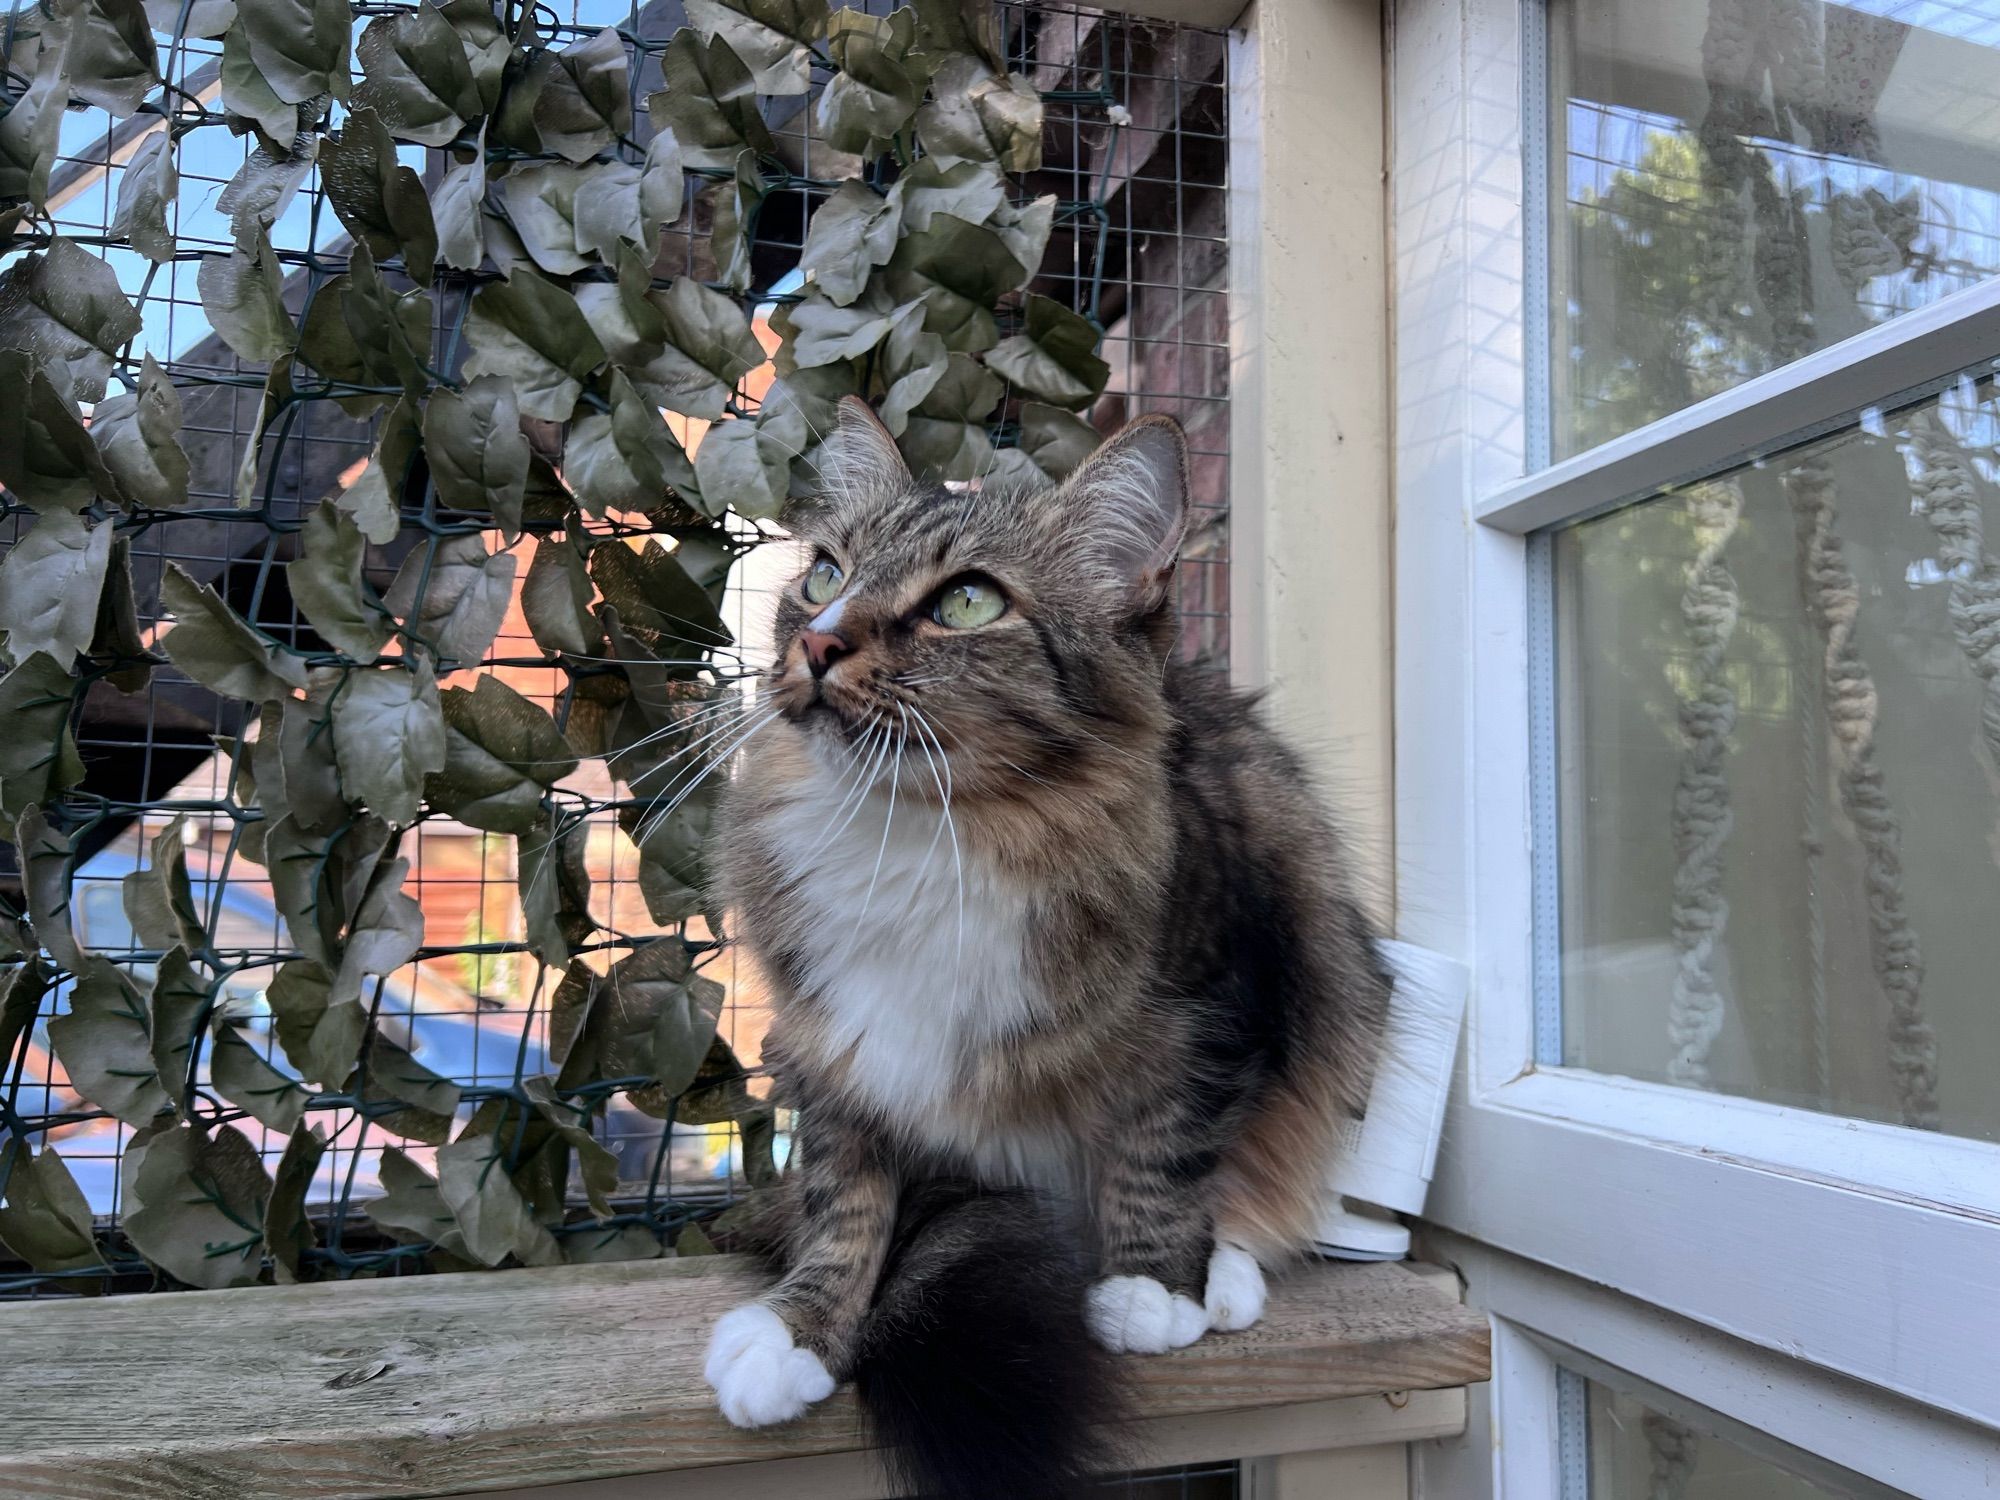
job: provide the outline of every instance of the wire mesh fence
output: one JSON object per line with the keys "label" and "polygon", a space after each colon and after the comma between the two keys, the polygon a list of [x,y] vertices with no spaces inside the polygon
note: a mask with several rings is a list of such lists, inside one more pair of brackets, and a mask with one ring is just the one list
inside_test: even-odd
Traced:
{"label": "wire mesh fence", "polygon": [[[408,267],[362,255],[329,193],[342,157],[292,162],[245,122],[245,86],[223,0],[152,0],[159,78],[133,109],[93,88],[62,109],[41,214],[10,214],[4,304],[35,262],[59,284],[67,245],[101,258],[133,313],[106,363],[110,383],[89,422],[173,388],[187,464],[185,503],[101,509],[131,587],[132,619],[99,623],[128,645],[122,659],[91,655],[75,687],[43,693],[17,664],[10,712],[67,718],[81,776],[7,767],[46,780],[76,958],[51,948],[36,965],[15,955],[0,1042],[0,1296],[47,1296],[181,1284],[124,1233],[137,1177],[124,1159],[140,1125],[78,1085],[63,1036],[82,961],[109,961],[113,991],[164,1002],[175,962],[142,895],[185,862],[183,901],[214,982],[193,1004],[193,1052],[163,1059],[187,1084],[174,1103],[196,1127],[238,1130],[307,1226],[277,1266],[287,1277],[379,1275],[480,1264],[436,1190],[439,1149],[483,1120],[556,1258],[578,1260],[705,1251],[745,1186],[783,1167],[790,1116],[764,1098],[760,982],[689,892],[661,892],[677,867],[646,855],[640,790],[603,731],[626,675],[591,649],[552,650],[522,599],[562,522],[530,484],[517,516],[451,506],[434,485],[398,506],[356,564],[372,589],[392,600],[408,573],[417,599],[470,538],[500,614],[491,643],[438,678],[446,691],[496,682],[548,712],[576,762],[544,789],[540,843],[425,806],[395,845],[422,934],[408,960],[366,980],[366,1054],[344,1086],[302,1072],[297,1001],[284,974],[313,944],[285,920],[287,868],[247,795],[279,723],[185,674],[157,650],[184,576],[302,662],[324,659],[330,644],[293,587],[322,500],[351,501],[395,436],[396,411],[364,399],[384,350],[356,337],[351,379],[311,382],[281,357],[247,360],[216,323],[215,268],[240,258],[247,214],[269,239],[269,290],[307,331],[358,277],[376,275],[392,302],[416,287]],[[1021,330],[1028,296],[1047,298],[1091,321],[1110,376],[1081,414],[1100,433],[1143,411],[1173,414],[1188,428],[1201,518],[1180,576],[1185,653],[1219,661],[1227,650],[1226,58],[1222,34],[1058,5],[1001,6],[998,50],[1041,102],[1040,163],[1008,183],[1012,210],[1053,209],[1038,271],[997,310],[1002,336]],[[749,311],[762,349],[778,352],[787,312],[809,293],[798,268],[813,215],[849,168],[814,123],[830,71],[816,55],[807,93],[758,100],[768,131],[749,234],[731,172],[690,167],[680,212],[662,225],[652,277],[723,289]],[[577,1024],[563,987],[655,945],[671,945],[694,979],[719,985],[718,1038],[694,1084],[666,1098],[641,1077],[564,1078]],[[791,568],[779,525],[733,514],[701,528],[665,493],[656,504],[608,508],[582,522],[596,547],[659,540],[710,593],[735,645],[708,638],[689,672],[709,695],[728,692],[765,656],[769,591]],[[500,10],[509,36],[532,21],[535,57],[576,56],[609,37],[633,119],[608,156],[638,165],[648,149],[644,107],[688,18],[676,0]],[[409,349],[442,389],[464,390],[475,302],[498,272],[439,269]],[[63,1],[10,14],[3,147],[29,125],[52,23],[78,8]],[[976,426],[985,473],[1003,469],[1037,442],[1034,411],[1012,390]],[[468,160],[465,139],[400,145],[375,168],[407,167],[440,205]],[[218,1188],[216,1210],[238,1229],[200,1251],[272,1276],[266,1233]],[[179,177],[162,202],[172,252],[159,260],[137,249],[133,213],[167,156]],[[34,902],[35,850],[0,850],[9,930]],[[736,379],[728,415],[755,418],[779,371],[768,361]],[[557,424],[528,422],[537,473],[567,482]],[[49,1208],[32,1162],[57,1155],[80,1203]],[[349,7],[365,61],[370,26],[431,8],[373,2]],[[9,552],[35,527],[38,508],[10,490],[0,529]],[[52,1248],[34,1225],[85,1214],[94,1244]],[[572,964],[554,963],[523,898],[544,899]],[[311,1162],[287,1161],[302,1117],[324,1137]],[[680,414],[667,421],[698,459],[706,423]],[[480,133],[471,169],[507,153]]]}

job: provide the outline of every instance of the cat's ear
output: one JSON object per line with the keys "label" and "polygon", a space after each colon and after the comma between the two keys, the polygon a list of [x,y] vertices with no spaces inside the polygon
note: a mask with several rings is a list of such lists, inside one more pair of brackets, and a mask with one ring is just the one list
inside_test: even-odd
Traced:
{"label": "cat's ear", "polygon": [[900,493],[912,483],[912,477],[893,436],[865,401],[851,394],[838,401],[836,424],[816,455],[825,494],[835,499]]}
{"label": "cat's ear", "polygon": [[1103,445],[1070,476],[1065,488],[1087,531],[1087,541],[1113,581],[1127,591],[1133,614],[1146,615],[1164,603],[1171,587],[1175,564],[1188,526],[1188,472],[1185,435],[1178,422],[1164,415],[1147,415],[1129,423]]}

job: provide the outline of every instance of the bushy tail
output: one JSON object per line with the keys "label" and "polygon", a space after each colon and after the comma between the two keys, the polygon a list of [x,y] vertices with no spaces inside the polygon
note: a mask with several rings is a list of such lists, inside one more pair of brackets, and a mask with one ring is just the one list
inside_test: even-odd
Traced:
{"label": "bushy tail", "polygon": [[896,1484],[924,1500],[1052,1500],[1073,1494],[1088,1477],[1118,1463],[1111,1429],[1122,1407],[1115,1363],[1087,1334],[1083,1310],[1087,1274],[1074,1232],[1029,1192],[984,1190],[960,1183],[935,1183],[906,1195],[885,1276],[862,1336],[855,1372],[857,1390]]}

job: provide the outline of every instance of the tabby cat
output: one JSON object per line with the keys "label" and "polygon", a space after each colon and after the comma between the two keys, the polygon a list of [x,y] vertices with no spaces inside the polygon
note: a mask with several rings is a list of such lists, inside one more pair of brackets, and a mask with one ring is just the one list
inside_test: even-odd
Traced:
{"label": "tabby cat", "polygon": [[1091,1348],[1156,1354],[1259,1319],[1267,1266],[1310,1245],[1333,1135],[1363,1103],[1390,985],[1335,834],[1294,758],[1218,675],[1179,662],[1170,584],[1189,521],[1186,442],[1170,419],[1135,420],[1056,488],[1022,494],[917,483],[867,406],[850,398],[823,450],[824,494],[794,522],[811,562],[781,595],[758,707],[769,714],[727,795],[718,845],[723,898],[770,982],[775,1012],[764,1055],[799,1122],[777,1236],[784,1276],[764,1299],[726,1314],[714,1330],[705,1370],[729,1421],[750,1427],[792,1419],[850,1375],[908,1482],[925,1494],[1029,1499],[1061,1492],[1104,1455],[1090,1447],[1113,1367]]}

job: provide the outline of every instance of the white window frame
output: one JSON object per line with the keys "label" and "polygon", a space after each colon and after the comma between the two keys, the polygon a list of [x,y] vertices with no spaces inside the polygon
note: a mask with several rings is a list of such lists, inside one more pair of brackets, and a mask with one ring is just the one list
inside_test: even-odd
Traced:
{"label": "white window frame", "polygon": [[[1960,293],[1555,466],[1529,472],[1531,291],[1523,141],[1541,117],[1539,47],[1523,45],[1533,0],[1391,0],[1391,193],[1396,393],[1395,572],[1395,820],[1398,936],[1461,960],[1474,978],[1466,1049],[1427,1217],[1463,1236],[1591,1284],[1783,1357],[1773,1368],[1851,1377],[1847,1401],[1900,1398],[1968,1422],[2000,1445],[2000,1146],[1549,1065],[1548,1016],[1536,1016],[1536,906],[1554,895],[1535,887],[1528,534],[1842,425],[1863,409],[1941,388],[1960,369],[2000,353],[2000,279]],[[1495,1409],[1536,1414],[1539,1400],[1517,1390]],[[1727,1413],[1730,1390],[1681,1392]],[[1495,1474],[1505,1500],[1541,1492]]]}

